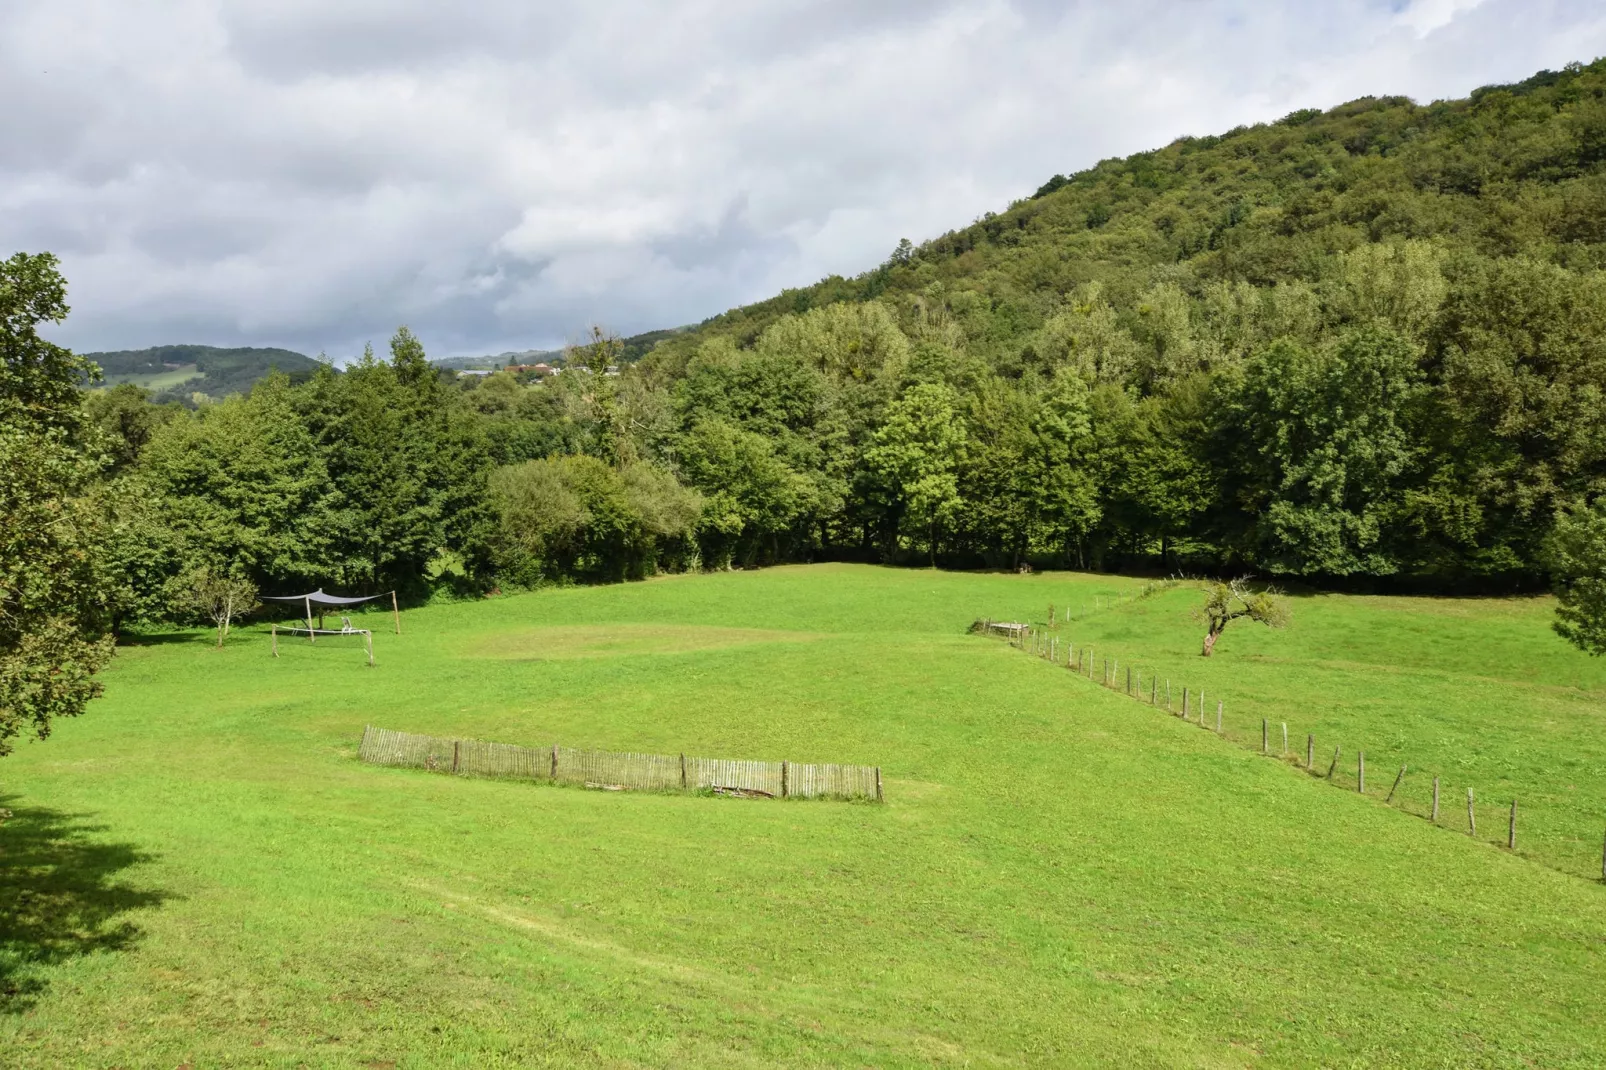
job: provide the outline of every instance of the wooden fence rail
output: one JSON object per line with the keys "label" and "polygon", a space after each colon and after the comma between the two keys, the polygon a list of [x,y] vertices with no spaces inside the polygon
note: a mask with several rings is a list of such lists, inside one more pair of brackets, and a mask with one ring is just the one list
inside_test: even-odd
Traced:
{"label": "wooden fence rail", "polygon": [[738,795],[790,798],[883,799],[880,768],[872,766],[721,759],[579,749],[560,746],[537,748],[475,740],[432,737],[367,726],[359,750],[360,760],[374,764],[415,768],[461,775],[540,780],[610,789],[711,791]]}

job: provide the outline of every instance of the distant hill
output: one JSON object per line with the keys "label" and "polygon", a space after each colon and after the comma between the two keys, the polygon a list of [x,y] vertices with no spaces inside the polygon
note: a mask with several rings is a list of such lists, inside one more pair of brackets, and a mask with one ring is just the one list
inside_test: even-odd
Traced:
{"label": "distant hill", "polygon": [[[543,362],[560,366],[564,363],[565,350],[533,350],[509,351],[494,355],[438,358],[432,361],[437,367],[454,370],[488,370],[503,367],[509,364],[528,364]],[[688,331],[689,326],[650,331],[622,339],[624,364],[633,363],[648,353],[660,342]]]}
{"label": "distant hill", "polygon": [[130,382],[154,391],[159,400],[170,398],[187,400],[197,391],[215,399],[249,391],[252,385],[275,368],[297,381],[309,378],[319,365],[317,361],[301,353],[277,348],[222,348],[199,345],[168,345],[133,351],[111,351],[82,354],[102,368],[105,387]]}

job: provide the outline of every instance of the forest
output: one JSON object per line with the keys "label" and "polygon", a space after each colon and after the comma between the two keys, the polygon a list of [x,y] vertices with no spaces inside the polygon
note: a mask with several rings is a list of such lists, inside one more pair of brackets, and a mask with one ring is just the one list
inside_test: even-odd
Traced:
{"label": "forest", "polygon": [[[1507,591],[1558,583],[1577,605],[1606,602],[1595,586],[1606,534],[1606,60],[1432,104],[1377,97],[1174,144],[1052,180],[1005,210],[918,245],[903,241],[885,263],[853,279],[833,278],[632,346],[598,328],[555,375],[464,376],[433,366],[410,330],[341,370],[326,362],[297,382],[276,374],[214,404],[159,404],[132,383],[85,393],[90,363],[44,341],[36,329],[67,315],[65,284],[50,254],[19,254],[5,263],[7,538],[8,598],[24,605],[33,573],[55,569],[38,619],[76,620],[81,641],[143,621],[196,616],[195,576],[230,577],[261,592],[401,590],[408,598],[831,558],[961,568],[1061,567],[1247,575],[1328,585]],[[1606,645],[1580,609],[1574,640]],[[30,634],[23,615],[10,618],[8,650]]]}

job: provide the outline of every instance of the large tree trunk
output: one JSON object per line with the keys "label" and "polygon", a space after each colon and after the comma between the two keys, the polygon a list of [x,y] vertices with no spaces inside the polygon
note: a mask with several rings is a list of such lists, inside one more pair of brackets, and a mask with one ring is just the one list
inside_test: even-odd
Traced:
{"label": "large tree trunk", "polygon": [[1221,632],[1213,629],[1207,633],[1207,635],[1204,640],[1202,652],[1202,656],[1206,657],[1210,657]]}

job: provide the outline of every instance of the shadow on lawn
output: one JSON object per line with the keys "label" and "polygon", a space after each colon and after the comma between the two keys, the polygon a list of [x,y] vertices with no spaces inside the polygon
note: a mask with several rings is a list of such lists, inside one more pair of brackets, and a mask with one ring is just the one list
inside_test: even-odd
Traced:
{"label": "shadow on lawn", "polygon": [[0,825],[0,1013],[13,1014],[28,1010],[47,986],[36,974],[39,968],[100,951],[119,951],[138,941],[141,931],[126,916],[130,911],[157,906],[173,896],[161,891],[140,890],[113,881],[119,871],[153,857],[130,844],[104,842],[92,837],[105,827],[83,823],[78,816],[38,807],[16,806],[14,798],[0,797],[0,807],[9,807],[12,815]]}

